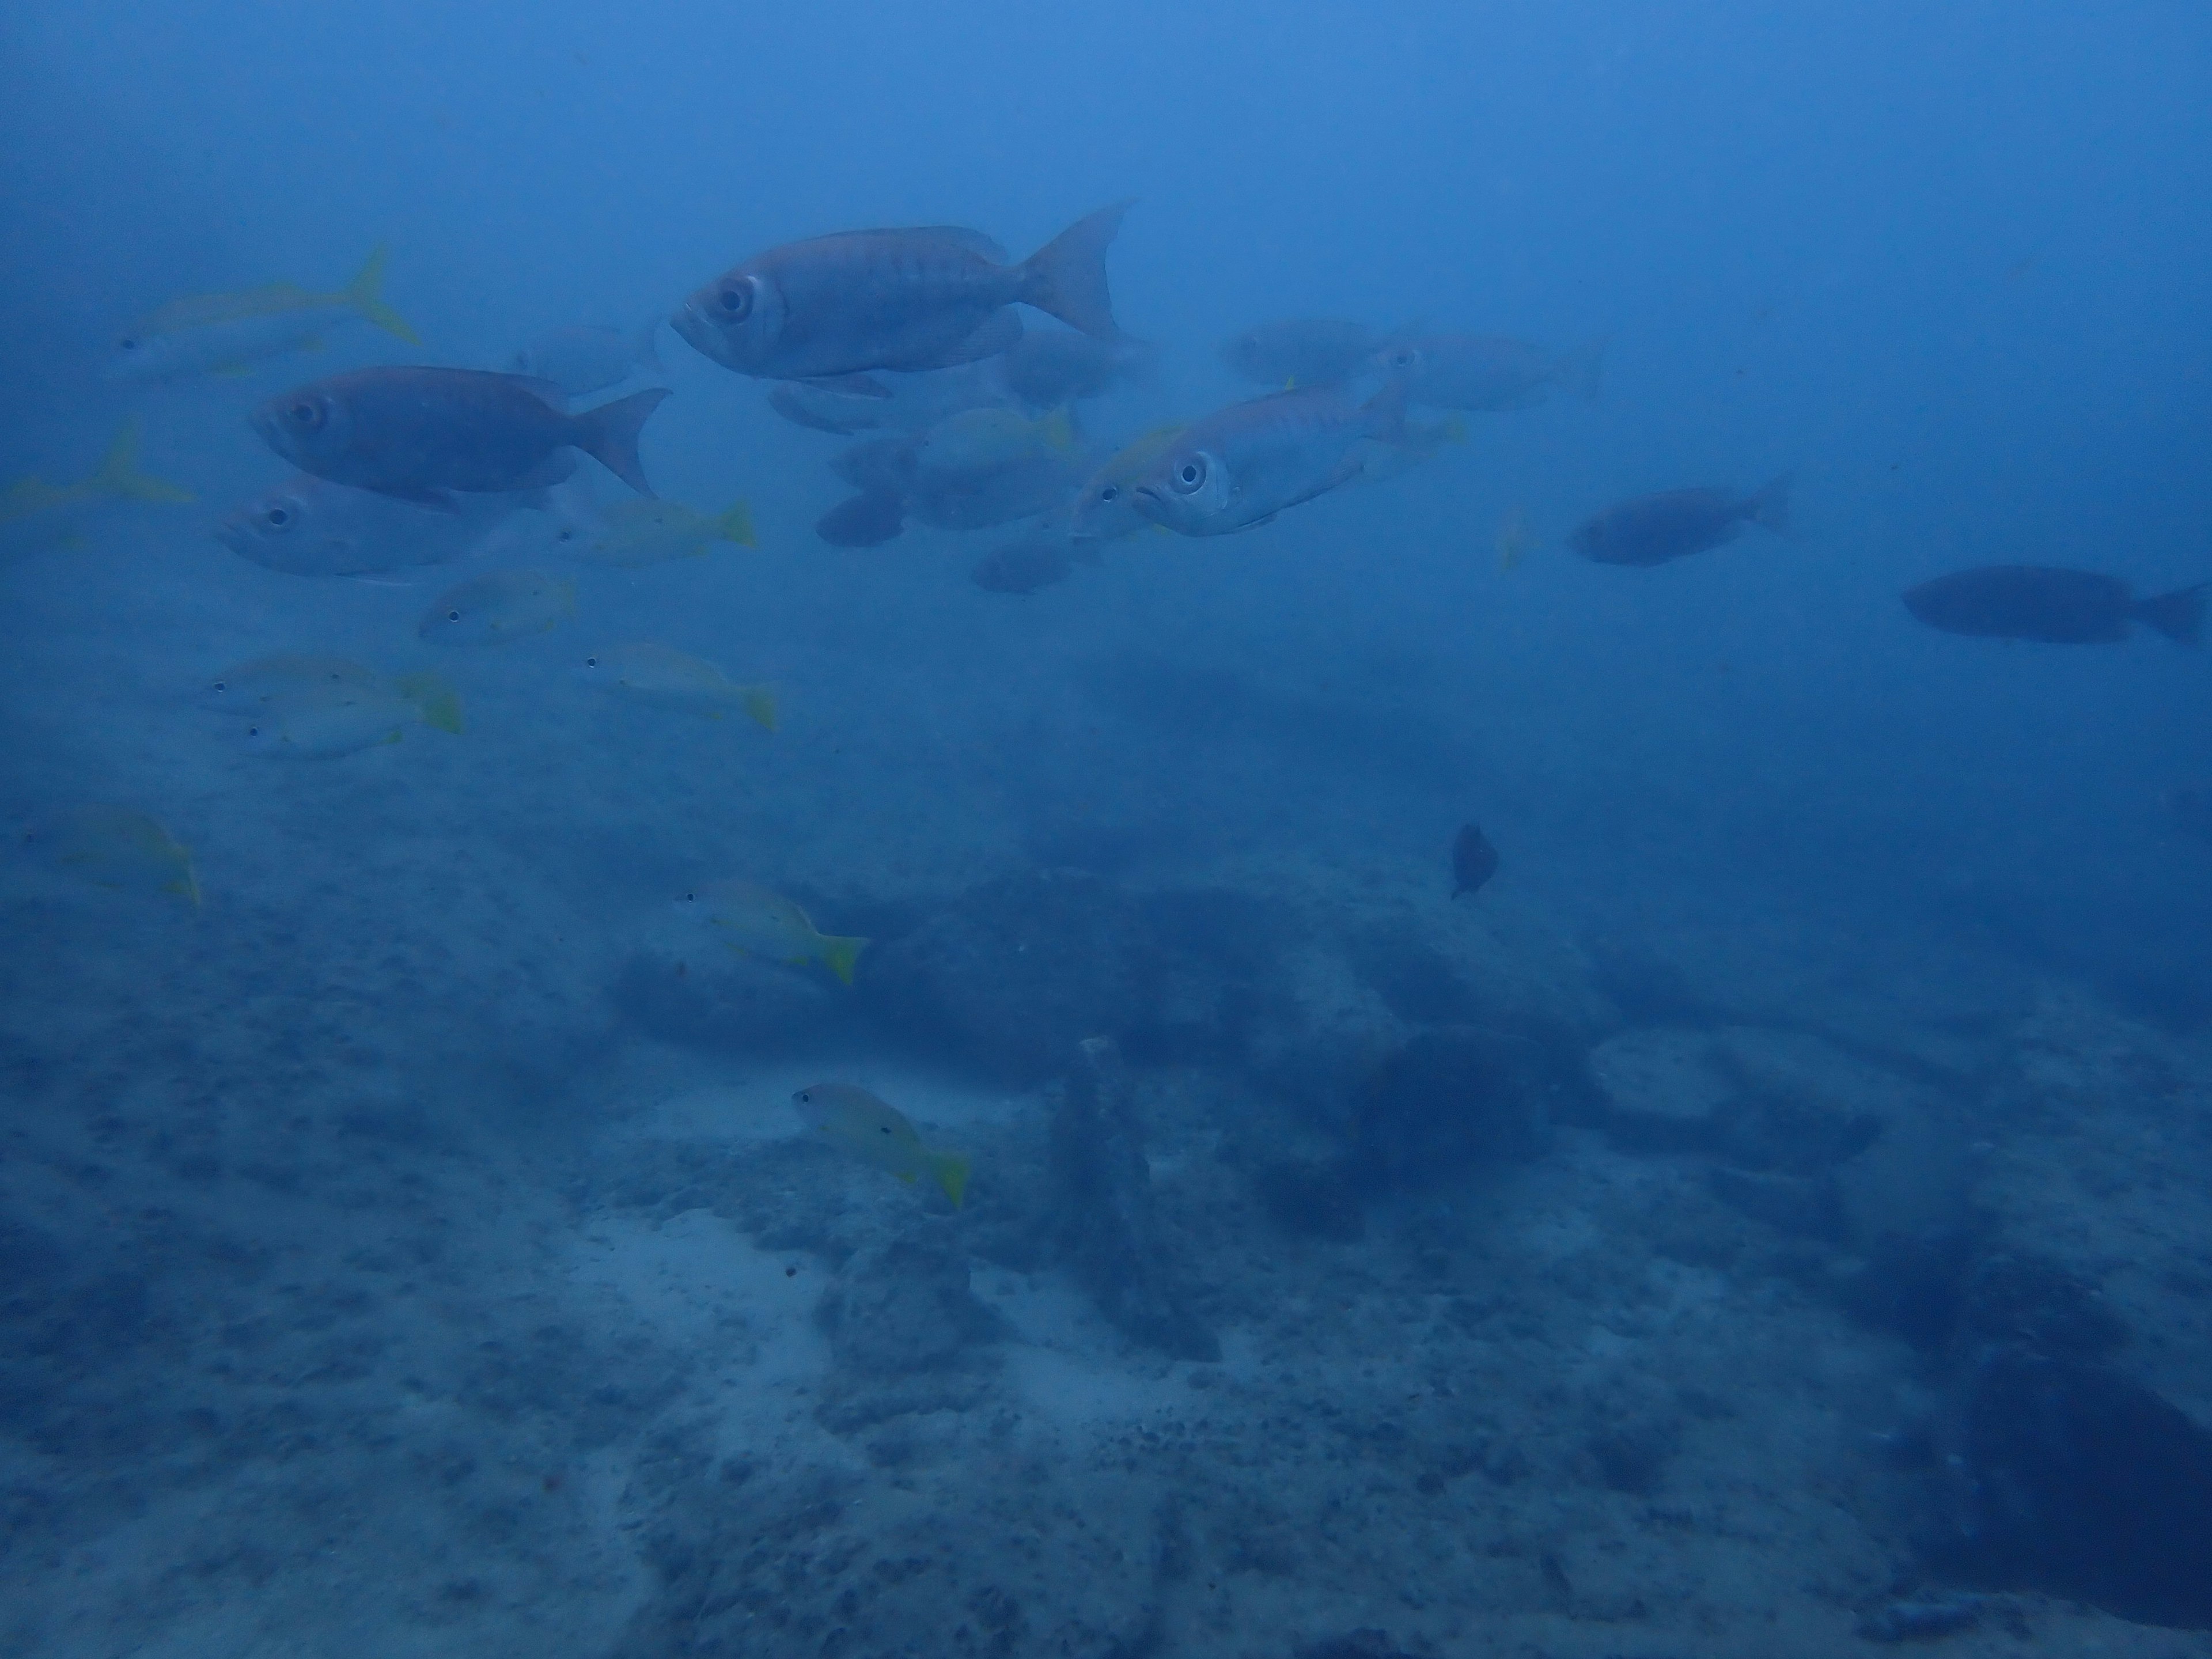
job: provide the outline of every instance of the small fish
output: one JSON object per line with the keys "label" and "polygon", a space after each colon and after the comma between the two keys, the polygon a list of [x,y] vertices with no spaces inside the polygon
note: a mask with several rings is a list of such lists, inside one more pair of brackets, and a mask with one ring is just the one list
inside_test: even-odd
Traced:
{"label": "small fish", "polygon": [[1692,488],[1664,492],[1621,501],[1589,518],[1569,534],[1568,543],[1581,555],[1597,562],[1647,568],[1723,545],[1736,538],[1745,523],[1755,523],[1774,533],[1785,535],[1790,528],[1789,499],[1792,475],[1782,474],[1748,496],[1720,488]]}
{"label": "small fish", "polygon": [[242,736],[256,750],[292,759],[334,757],[402,741],[407,728],[418,724],[458,736],[464,729],[460,705],[453,688],[439,675],[425,672],[315,695],[272,700],[248,720]]}
{"label": "small fish", "polygon": [[856,961],[868,939],[826,935],[818,931],[799,904],[782,896],[744,880],[718,881],[685,895],[686,906],[696,906],[714,925],[726,930],[725,941],[733,951],[793,964],[820,960],[843,984],[853,985]]}
{"label": "small fish", "polygon": [[1193,423],[1158,456],[1133,487],[1134,504],[1141,515],[1188,537],[1219,535],[1264,526],[1282,512],[1359,477],[1365,460],[1358,447],[1370,439],[1391,445],[1405,441],[1403,389],[1393,382],[1364,404],[1335,388],[1285,392],[1231,406]]}
{"label": "small fish", "polygon": [[18,479],[0,493],[0,538],[11,546],[33,546],[70,540],[88,511],[110,500],[162,503],[190,503],[194,496],[180,487],[137,471],[139,424],[131,417],[119,428],[100,465],[90,475],[65,485],[54,485],[34,475]]}
{"label": "small fish", "polygon": [[459,584],[441,595],[421,617],[416,630],[418,638],[441,646],[491,645],[549,630],[575,613],[575,583],[540,571],[526,569],[493,573]]}
{"label": "small fish", "polygon": [[188,850],[154,818],[133,809],[100,803],[70,809],[26,836],[56,869],[108,890],[180,899],[196,909],[201,905],[201,893]]}
{"label": "small fish", "polygon": [[1455,837],[1452,848],[1452,866],[1455,883],[1452,898],[1478,891],[1495,873],[1499,865],[1499,855],[1480,829],[1472,823],[1462,826]]}
{"label": "small fish", "polygon": [[[1116,339],[1103,257],[1129,204],[1123,202],[1080,220],[1024,262],[1012,264],[1000,246],[975,230],[948,227],[854,231],[784,245],[746,260],[693,294],[671,320],[678,333],[705,356],[740,374],[777,380],[807,380],[940,368],[996,356],[1021,337],[1017,304],[1042,310],[1097,339]],[[854,390],[888,390],[864,380]]]}
{"label": "small fish", "polygon": [[275,706],[301,703],[349,693],[363,693],[379,687],[382,678],[374,670],[347,659],[306,653],[276,653],[233,665],[220,671],[201,686],[196,699],[201,707],[230,714],[253,714]]}
{"label": "small fish", "polygon": [[617,502],[599,514],[599,525],[581,542],[580,556],[591,562],[615,568],[636,568],[687,557],[702,556],[717,540],[753,549],[757,545],[749,506],[742,499],[711,518],[683,503],[653,498],[635,498]]}
{"label": "small fish", "polygon": [[2137,599],[2126,582],[2109,575],[2067,568],[2014,565],[1979,568],[1954,573],[1906,590],[1902,601],[1915,617],[1931,628],[1953,634],[2066,644],[2103,643],[2123,641],[2138,621],[2179,644],[2193,647],[2201,641],[2208,584],[2202,583],[2163,594]]}
{"label": "small fish", "polygon": [[848,547],[874,546],[895,538],[903,531],[905,511],[903,501],[896,490],[865,489],[824,514],[815,524],[817,537],[832,545]]}
{"label": "small fish", "polygon": [[1600,385],[1605,343],[1602,339],[1571,354],[1555,354],[1524,340],[1452,333],[1401,337],[1377,351],[1373,364],[1381,372],[1405,380],[1409,402],[1419,405],[1474,411],[1507,411],[1539,403],[1554,386],[1570,391],[1586,401],[1595,399]]}
{"label": "small fish", "polygon": [[973,584],[987,592],[1020,596],[1028,596],[1066,580],[1073,573],[1074,545],[1062,532],[1042,530],[997,548],[980,559],[969,572]]}
{"label": "small fish", "polygon": [[507,371],[555,384],[569,398],[587,396],[621,384],[643,366],[659,373],[662,368],[654,341],[661,319],[654,316],[635,330],[626,331],[611,326],[591,325],[557,328],[538,334],[513,355]]}
{"label": "small fish", "polygon": [[1234,373],[1250,381],[1276,388],[1322,388],[1340,384],[1361,373],[1382,343],[1365,325],[1337,319],[1286,319],[1257,325],[1231,337],[1220,347],[1221,359]]}
{"label": "small fish", "polygon": [[611,646],[586,658],[577,673],[585,682],[608,692],[651,705],[678,708],[719,720],[732,708],[740,708],[764,729],[774,732],[777,720],[776,698],[772,686],[732,683],[716,665],[666,646],[647,642],[632,642]]}
{"label": "small fish", "polygon": [[928,1149],[908,1119],[870,1091],[848,1084],[820,1083],[793,1093],[793,1100],[816,1130],[841,1148],[910,1184],[925,1174],[937,1182],[956,1208],[961,1206],[972,1167],[968,1158]]}
{"label": "small fish", "polygon": [[1528,526],[1523,509],[1516,506],[1510,509],[1499,525],[1494,538],[1494,545],[1500,571],[1509,573],[1518,568],[1528,552],[1541,544]]}
{"label": "small fish", "polygon": [[508,492],[557,484],[573,470],[572,448],[591,455],[642,495],[652,495],[638,459],[637,441],[642,425],[669,392],[654,387],[573,416],[559,387],[538,380],[489,371],[422,367],[361,369],[314,381],[264,403],[252,423],[274,451],[303,471],[340,483],[446,507],[453,492]]}
{"label": "small fish", "polygon": [[118,340],[104,371],[109,380],[157,380],[193,374],[243,373],[266,358],[316,343],[331,330],[355,319],[363,319],[411,345],[422,343],[411,328],[380,298],[387,250],[380,244],[348,289],[334,293],[314,293],[282,283],[246,291],[178,299],[135,325]]}
{"label": "small fish", "polygon": [[356,576],[452,562],[483,550],[513,514],[524,509],[545,510],[550,504],[545,490],[454,495],[442,507],[341,484],[302,471],[238,507],[217,526],[214,534],[224,546],[250,562],[285,574],[318,577]]}
{"label": "small fish", "polygon": [[1071,514],[1070,533],[1074,540],[1091,542],[1117,539],[1140,532],[1152,523],[1136,507],[1132,488],[1186,429],[1181,422],[1153,428],[1117,452],[1085,482],[1078,495]]}

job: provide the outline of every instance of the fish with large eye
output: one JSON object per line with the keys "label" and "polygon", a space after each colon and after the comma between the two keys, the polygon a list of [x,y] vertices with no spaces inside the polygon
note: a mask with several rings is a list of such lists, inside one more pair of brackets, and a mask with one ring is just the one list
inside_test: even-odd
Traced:
{"label": "fish with large eye", "polygon": [[727,319],[742,320],[752,311],[754,301],[754,290],[757,279],[748,277],[726,283],[720,289],[718,298],[720,311]]}
{"label": "fish with large eye", "polygon": [[1285,507],[1298,505],[1363,477],[1382,446],[1398,452],[1413,447],[1404,422],[1405,386],[1395,380],[1364,404],[1337,387],[1280,392],[1229,406],[1190,425],[1132,479],[1135,510],[1146,519],[1185,536],[1215,536],[1266,525]]}
{"label": "fish with large eye", "polygon": [[1177,491],[1187,495],[1195,492],[1204,485],[1211,469],[1211,458],[1201,453],[1182,462],[1173,473],[1173,481]]}
{"label": "fish with large eye", "polygon": [[328,411],[323,399],[304,398],[293,402],[286,410],[286,418],[292,426],[302,431],[311,433],[319,431],[327,423]]}

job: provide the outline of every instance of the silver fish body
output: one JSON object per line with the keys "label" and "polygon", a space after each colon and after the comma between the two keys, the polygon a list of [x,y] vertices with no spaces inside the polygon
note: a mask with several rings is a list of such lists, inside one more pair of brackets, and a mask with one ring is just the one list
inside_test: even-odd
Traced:
{"label": "silver fish body", "polygon": [[1286,392],[1230,406],[1188,426],[1133,483],[1133,505],[1142,516],[1185,536],[1212,536],[1261,526],[1285,508],[1312,499],[1360,477],[1366,444],[1403,441],[1404,387],[1394,382],[1364,404],[1334,388]]}
{"label": "silver fish body", "polygon": [[784,245],[745,260],[690,295],[671,320],[677,331],[704,355],[737,372],[762,378],[801,380],[947,368],[997,355],[1021,337],[1017,303],[1036,307],[1103,339],[1116,336],[1103,258],[1127,209],[1121,203],[1075,223],[1026,261],[1009,263],[1003,247],[979,232],[953,226],[847,232]]}
{"label": "silver fish body", "polygon": [[342,577],[451,562],[483,548],[498,526],[517,510],[545,507],[544,491],[456,495],[450,510],[336,483],[301,472],[242,504],[216,526],[215,538],[239,556],[269,569],[305,576]]}

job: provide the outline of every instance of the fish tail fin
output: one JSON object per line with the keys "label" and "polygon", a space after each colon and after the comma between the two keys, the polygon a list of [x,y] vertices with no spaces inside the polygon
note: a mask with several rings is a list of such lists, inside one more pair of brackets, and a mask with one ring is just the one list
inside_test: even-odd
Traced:
{"label": "fish tail fin", "polygon": [[2133,615],[2150,628],[2179,644],[2192,647],[2201,644],[2208,584],[2200,583],[2178,591],[2139,600],[2133,608]]}
{"label": "fish tail fin", "polygon": [[372,250],[361,270],[345,291],[345,298],[363,318],[407,343],[419,345],[422,341],[410,325],[380,298],[381,285],[388,258],[388,245],[380,243]]}
{"label": "fish tail fin", "polygon": [[643,473],[637,450],[638,438],[647,418],[670,393],[667,388],[646,389],[574,416],[574,444],[605,465],[641,495],[650,497],[654,494]]}
{"label": "fish tail fin", "polygon": [[1132,202],[1126,200],[1092,213],[1066,229],[1022,264],[1018,299],[1087,334],[1101,339],[1118,338],[1120,331],[1113,316],[1104,255]]}
{"label": "fish tail fin", "polygon": [[720,539],[749,548],[758,546],[748,502],[741,499],[734,501],[714,520],[714,532]]}
{"label": "fish tail fin", "polygon": [[1596,402],[1601,393],[1605,353],[1609,344],[1610,336],[1601,336],[1561,360],[1558,374],[1560,383],[1585,402]]}
{"label": "fish tail fin", "polygon": [[773,687],[766,685],[749,685],[741,689],[741,701],[747,714],[765,730],[773,732],[777,729],[778,713],[776,695]]}
{"label": "fish tail fin", "polygon": [[196,498],[181,487],[137,471],[137,451],[141,426],[135,416],[124,421],[89,483],[95,492],[120,499],[166,503],[189,503]]}
{"label": "fish tail fin", "polygon": [[972,1167],[969,1159],[955,1154],[934,1153],[929,1157],[930,1171],[955,1208],[961,1208]]}
{"label": "fish tail fin", "polygon": [[1403,378],[1391,378],[1362,408],[1370,421],[1370,435],[1382,442],[1401,446],[1409,441],[1404,417],[1407,401],[1407,386]]}
{"label": "fish tail fin", "polygon": [[394,683],[401,696],[417,708],[423,724],[456,736],[464,731],[462,710],[457,691],[445,678],[433,670],[398,676]]}
{"label": "fish tail fin", "polygon": [[165,891],[185,901],[196,911],[203,907],[202,893],[195,872],[187,858],[180,874],[173,880],[165,885]]}
{"label": "fish tail fin", "polygon": [[855,965],[861,951],[871,942],[866,938],[823,936],[822,957],[825,964],[847,987],[854,984]]}
{"label": "fish tail fin", "polygon": [[1795,473],[1784,472],[1770,480],[1752,499],[1749,518],[1763,527],[1778,535],[1788,535],[1791,528],[1790,498]]}

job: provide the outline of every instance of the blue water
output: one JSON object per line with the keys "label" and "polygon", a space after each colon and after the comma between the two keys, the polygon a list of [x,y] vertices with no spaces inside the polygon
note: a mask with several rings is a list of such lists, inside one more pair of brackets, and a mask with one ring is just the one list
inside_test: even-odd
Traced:
{"label": "blue water", "polygon": [[[2149,633],[2084,647],[1960,638],[1917,623],[1899,593],[1969,566],[2066,565],[2160,593],[2210,577],[2212,22],[2185,8],[1510,7],[202,7],[18,5],[2,39],[0,478],[82,479],[123,423],[189,503],[107,501],[9,538],[0,576],[7,1150],[0,1166],[0,1632],[27,1653],[1829,1653],[1889,1602],[1990,1595],[1961,1651],[2207,1652],[2203,1598],[2082,1558],[2075,1499],[2038,1488],[2032,1522],[1992,1513],[2013,1362],[2057,1367],[2109,1469],[2188,1464],[2106,1387],[2207,1420],[2208,819],[2174,805],[2212,781],[2205,656]],[[554,542],[358,580],[265,569],[210,532],[288,472],[246,416],[284,388],[373,363],[495,368],[550,328],[639,325],[751,254],[842,228],[966,225],[1025,255],[1085,212],[1135,200],[1108,258],[1115,317],[1154,362],[1077,412],[1096,452],[1249,396],[1216,349],[1251,323],[1307,315],[1605,349],[1599,394],[1474,414],[1435,459],[1227,538],[1138,535],[1027,597],[982,591],[969,568],[1021,526],[837,548],[817,537],[841,446],[662,328],[643,465],[664,499],[752,509],[759,547],[609,570]],[[307,650],[451,681],[466,724],[325,758],[262,754],[198,695],[229,664]],[[339,289],[378,244],[415,348],[356,320],[237,375],[103,380],[116,336],[169,301],[281,283]],[[1625,497],[1788,474],[1794,524],[1648,570],[1578,558],[1574,526]],[[977,1169],[964,1206],[817,1146],[786,1097],[823,1076],[867,1084]],[[779,730],[604,699],[576,679],[586,652],[649,639],[777,689]],[[857,980],[724,949],[679,896],[732,877],[797,898],[824,933],[869,936]],[[520,562],[576,581],[576,615],[507,646],[441,650],[416,623],[452,582]],[[53,861],[49,825],[88,802],[145,814],[191,856],[200,904]],[[1985,1264],[2021,1255],[2114,1310],[2130,1341],[2070,1346],[1975,1323]],[[1838,1292],[1898,1243],[1956,1310],[1911,1330]],[[1086,1035],[1120,1042],[1128,1116],[1088,1140],[1064,1103]],[[1678,1067],[1644,1085],[1692,1127],[1652,1145],[1617,1058],[1657,1043],[1732,1101],[1711,1120]],[[1218,1345],[1217,1361],[1117,1315],[1152,1273]],[[1460,1136],[1461,1090],[1542,1102],[1536,1140]],[[1499,875],[1455,904],[1448,849],[1470,821],[1500,850]],[[1401,1085],[1428,1038],[1474,1045],[1449,1084]],[[1440,1163],[1429,1183],[1370,1152],[1390,1135]],[[1066,1160],[1121,1170],[1091,1217]],[[580,524],[626,493],[586,461]],[[1967,1170],[1931,1199],[1889,1165]],[[1838,1193],[1834,1226],[1778,1225]]]}

